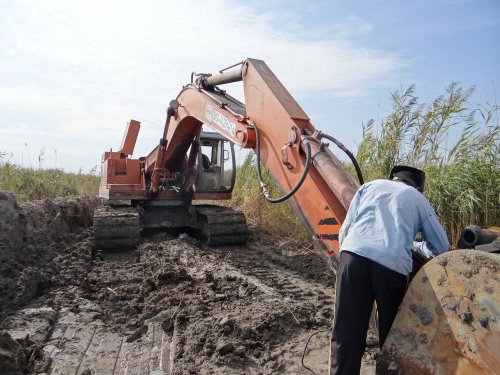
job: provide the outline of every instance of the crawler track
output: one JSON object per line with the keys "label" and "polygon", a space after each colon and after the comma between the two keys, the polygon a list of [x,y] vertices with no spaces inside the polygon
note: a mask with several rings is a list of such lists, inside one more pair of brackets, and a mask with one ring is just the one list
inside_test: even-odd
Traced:
{"label": "crawler track", "polygon": [[94,247],[99,250],[113,251],[117,251],[135,248],[139,244],[140,238],[140,216],[136,209],[132,207],[116,207],[104,206],[96,210],[94,217]]}
{"label": "crawler track", "polygon": [[[190,228],[193,234],[198,236],[203,242],[210,246],[238,245],[246,243],[248,236],[248,231],[244,214],[227,207],[212,205],[198,205],[191,208],[186,208],[181,211],[172,210],[168,208],[160,211],[156,210],[155,217],[158,222],[158,228],[154,228],[154,221],[149,220],[147,227],[152,223],[153,228],[166,231],[178,228]],[[136,208],[125,206],[105,206],[96,210],[94,217],[94,245],[96,250],[115,251],[122,251],[136,248],[140,241],[142,227],[141,216]],[[171,224],[168,228],[161,228],[161,223],[166,217]],[[142,210],[142,215],[147,215],[147,211]]]}
{"label": "crawler track", "polygon": [[248,231],[244,214],[242,212],[236,211],[228,207],[209,205],[196,205],[196,211],[203,223],[202,234],[208,246],[218,246],[238,244],[242,244],[246,242],[248,238]]}

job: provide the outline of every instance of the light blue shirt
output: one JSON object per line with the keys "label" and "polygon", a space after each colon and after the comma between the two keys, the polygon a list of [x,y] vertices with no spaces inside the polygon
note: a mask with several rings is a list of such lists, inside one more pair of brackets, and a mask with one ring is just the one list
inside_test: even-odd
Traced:
{"label": "light blue shirt", "polygon": [[429,202],[419,191],[401,182],[386,180],[375,180],[360,187],[354,196],[339,234],[340,250],[346,250],[370,259],[388,268],[404,275],[408,275],[412,269],[412,258],[411,251],[415,234],[420,230],[426,241],[426,246],[433,254],[438,255],[450,249],[446,233]]}

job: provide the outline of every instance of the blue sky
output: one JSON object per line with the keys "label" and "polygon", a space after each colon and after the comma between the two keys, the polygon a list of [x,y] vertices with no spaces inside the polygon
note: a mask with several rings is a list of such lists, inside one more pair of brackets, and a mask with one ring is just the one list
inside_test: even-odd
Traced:
{"label": "blue sky", "polygon": [[[74,171],[90,169],[99,164],[102,151],[119,146],[125,124],[131,117],[143,122],[135,156],[146,154],[156,144],[163,127],[165,110],[169,102],[189,80],[191,71],[212,72],[248,57],[260,58],[267,63],[301,105],[317,128],[335,136],[354,151],[360,140],[362,124],[372,118],[380,120],[390,112],[390,93],[415,82],[418,95],[424,102],[444,93],[444,88],[454,81],[465,87],[477,85],[473,102],[498,102],[497,93],[500,78],[498,42],[500,35],[500,2],[491,0],[379,1],[332,1],[258,0],[241,2],[226,0],[200,1],[110,1],[80,0],[0,1],[0,150],[9,152],[11,162],[36,167],[56,167]],[[43,149],[45,153],[40,165],[38,157]]]}

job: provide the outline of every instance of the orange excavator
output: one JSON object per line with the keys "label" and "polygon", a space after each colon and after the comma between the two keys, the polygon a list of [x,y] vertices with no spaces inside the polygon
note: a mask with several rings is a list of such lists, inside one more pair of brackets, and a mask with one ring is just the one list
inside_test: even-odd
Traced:
{"label": "orange excavator", "polygon": [[[205,205],[192,205],[193,201],[230,199],[236,172],[234,145],[254,150],[258,159],[267,169],[285,196],[271,199],[263,183],[264,193],[270,201],[287,201],[321,247],[335,257],[338,247],[338,233],[357,185],[323,140],[332,138],[316,130],[305,113],[263,61],[248,58],[236,69],[216,75],[192,75],[191,83],[185,86],[168,108],[166,122],[159,143],[147,157],[131,159],[140,126],[139,121],[131,120],[127,127],[120,150],[105,152],[103,156],[100,195],[112,202],[132,201],[132,207],[119,210],[108,208],[98,212],[94,223],[96,247],[104,249],[122,248],[136,245],[140,234],[159,229],[188,230],[206,240],[209,245],[241,243],[246,241],[247,233],[244,215],[225,207]],[[245,103],[240,102],[220,88],[225,83],[243,81]],[[203,123],[215,132],[202,132]]]}
{"label": "orange excavator", "polygon": [[[169,104],[164,128],[158,144],[148,156],[135,159],[131,158],[141,124],[133,119],[129,122],[119,151],[108,151],[103,154],[100,193],[110,203],[97,211],[94,218],[94,246],[107,252],[137,246],[141,235],[160,230],[187,231],[204,240],[209,245],[243,244],[249,235],[243,213],[224,207],[196,202],[230,199],[236,172],[234,145],[254,150],[257,160],[257,170],[264,196],[272,203],[287,201],[317,244],[330,258],[334,266],[338,263],[338,234],[358,185],[326,143],[330,141],[345,151],[354,163],[359,183],[363,183],[361,174],[352,154],[335,138],[316,129],[295,100],[263,61],[249,58],[214,75],[192,73],[191,80]],[[500,298],[498,274],[499,263],[497,255],[471,250],[446,253],[426,264],[414,278],[384,347],[376,371],[381,374],[493,374],[500,368],[499,347]],[[267,169],[281,191],[281,197],[271,197],[260,175],[261,163]],[[244,102],[240,102],[220,87],[232,82],[243,82]],[[203,124],[211,128],[211,132],[202,131]]]}

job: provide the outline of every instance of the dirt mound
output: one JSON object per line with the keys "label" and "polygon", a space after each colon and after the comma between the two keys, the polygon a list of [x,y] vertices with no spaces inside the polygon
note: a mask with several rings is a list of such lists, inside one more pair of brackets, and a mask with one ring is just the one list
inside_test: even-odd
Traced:
{"label": "dirt mound", "polygon": [[21,373],[27,364],[27,360],[26,355],[22,349],[22,346],[16,341],[6,332],[0,331],[0,373],[5,374],[10,374]]}
{"label": "dirt mound", "polygon": [[60,264],[55,259],[63,254],[65,245],[75,241],[84,228],[91,226],[94,209],[100,204],[100,200],[94,196],[85,196],[67,200],[60,198],[35,201],[24,204],[18,204],[13,195],[0,190],[0,321],[13,310],[28,303],[50,286]]}
{"label": "dirt mound", "polygon": [[19,248],[23,242],[24,230],[19,230],[22,226],[22,219],[20,213],[20,209],[14,197],[9,193],[0,190],[0,260],[3,261],[12,258],[14,249]]}

